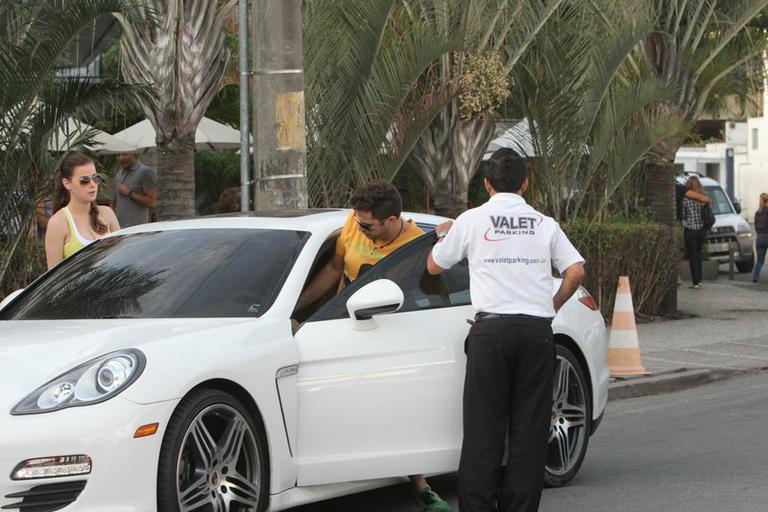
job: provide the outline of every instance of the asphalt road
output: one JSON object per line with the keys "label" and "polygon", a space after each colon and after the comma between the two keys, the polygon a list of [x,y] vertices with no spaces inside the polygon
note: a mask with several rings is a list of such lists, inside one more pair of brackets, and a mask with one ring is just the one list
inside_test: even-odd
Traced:
{"label": "asphalt road", "polygon": [[[765,512],[768,508],[765,463],[768,458],[768,441],[764,427],[768,421],[768,373],[762,372],[737,377],[681,392],[610,402],[602,425],[591,441],[590,449],[580,474],[565,488],[544,490],[540,512],[570,511],[613,512],[619,510],[681,512],[707,512],[712,511]],[[293,512],[418,512],[406,484],[293,509]],[[432,485],[457,509],[454,475],[431,479]]]}

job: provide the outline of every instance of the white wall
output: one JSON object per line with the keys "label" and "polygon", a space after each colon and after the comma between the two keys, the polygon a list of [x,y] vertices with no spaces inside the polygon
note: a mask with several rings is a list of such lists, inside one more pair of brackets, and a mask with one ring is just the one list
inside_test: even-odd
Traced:
{"label": "white wall", "polygon": [[748,123],[744,122],[740,122],[726,121],[725,124],[726,133],[725,138],[725,143],[730,147],[736,147],[742,145],[746,145],[748,141]]}
{"label": "white wall", "polygon": [[[739,179],[737,187],[742,204],[742,214],[748,221],[753,222],[754,214],[759,204],[759,195],[763,192],[768,192],[768,118],[761,117],[759,118],[750,118],[747,122],[749,133],[746,158],[735,164],[736,173]],[[753,130],[757,130],[757,148],[753,150]]]}
{"label": "white wall", "polygon": [[[731,123],[726,121],[726,143],[708,143],[703,147],[681,147],[676,155],[675,163],[683,164],[686,172],[694,171],[706,176],[707,163],[718,163],[720,167],[719,176],[711,176],[720,182],[722,186],[726,187],[725,150],[731,147],[734,151],[734,198],[742,203],[742,217],[752,223],[754,214],[759,205],[759,194],[768,191],[768,117],[755,117],[743,122]],[[755,148],[755,133],[757,144]]]}
{"label": "white wall", "polygon": [[[684,165],[684,172],[697,172],[704,176],[708,176],[724,184],[725,176],[725,154],[727,147],[725,143],[710,143],[703,147],[698,146],[694,147],[681,147],[677,152],[675,156],[675,163]],[[708,164],[716,164],[718,168],[716,174],[708,174]]]}

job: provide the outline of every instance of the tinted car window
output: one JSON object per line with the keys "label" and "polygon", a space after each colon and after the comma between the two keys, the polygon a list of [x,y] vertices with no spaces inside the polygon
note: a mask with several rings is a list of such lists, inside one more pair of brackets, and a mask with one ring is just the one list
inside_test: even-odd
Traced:
{"label": "tinted car window", "polygon": [[711,207],[714,214],[729,214],[734,213],[730,203],[724,191],[719,187],[706,187],[706,192],[711,200]]}
{"label": "tinted car window", "polygon": [[198,229],[143,233],[112,237],[97,241],[67,260],[37,281],[0,314],[1,319],[79,319],[104,318],[259,317],[270,307],[309,235],[307,232],[255,229]]}
{"label": "tinted car window", "polygon": [[464,260],[439,276],[430,276],[426,271],[426,258],[436,240],[434,233],[428,233],[399,249],[375,265],[317,312],[309,321],[314,321],[345,318],[349,316],[346,307],[347,300],[354,292],[366,284],[379,279],[391,279],[403,290],[404,302],[400,312],[470,304],[468,263]]}

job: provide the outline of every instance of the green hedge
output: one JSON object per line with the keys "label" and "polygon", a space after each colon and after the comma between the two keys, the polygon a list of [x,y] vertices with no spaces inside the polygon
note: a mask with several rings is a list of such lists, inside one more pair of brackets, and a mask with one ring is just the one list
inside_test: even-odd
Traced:
{"label": "green hedge", "polygon": [[679,258],[676,229],[645,221],[619,220],[590,225],[578,221],[562,227],[585,259],[587,276],[584,284],[597,301],[604,316],[609,317],[613,311],[617,285],[619,276],[629,276],[635,312],[651,315],[659,314],[667,283],[676,279]]}

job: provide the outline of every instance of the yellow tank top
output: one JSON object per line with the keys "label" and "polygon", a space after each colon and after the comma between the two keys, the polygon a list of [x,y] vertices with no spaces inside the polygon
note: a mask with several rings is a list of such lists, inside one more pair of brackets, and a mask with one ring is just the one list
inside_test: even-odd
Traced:
{"label": "yellow tank top", "polygon": [[356,279],[361,274],[377,263],[377,262],[412,240],[425,233],[411,220],[404,220],[399,234],[392,242],[377,245],[372,241],[360,230],[354,217],[354,210],[349,216],[336,243],[336,253],[344,258],[344,272],[338,289],[340,290]]}
{"label": "yellow tank top", "polygon": [[68,208],[64,206],[63,210],[69,227],[70,235],[70,240],[65,244],[63,253],[65,259],[94,241],[95,240],[90,240],[82,236],[77,229],[76,224],[72,215]]}

